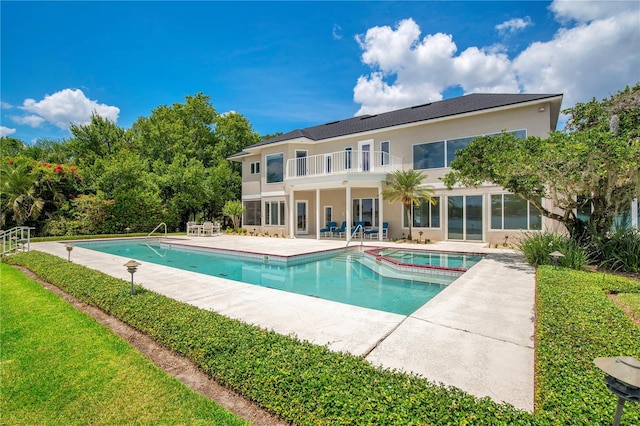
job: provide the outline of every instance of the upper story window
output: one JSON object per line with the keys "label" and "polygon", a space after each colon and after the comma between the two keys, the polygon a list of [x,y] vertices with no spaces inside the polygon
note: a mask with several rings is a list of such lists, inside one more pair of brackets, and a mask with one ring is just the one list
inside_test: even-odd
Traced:
{"label": "upper story window", "polygon": [[413,146],[413,158],[414,162],[413,166],[414,170],[441,168],[445,166],[445,141],[437,141],[439,142],[434,142],[416,145]]}
{"label": "upper story window", "polygon": [[[418,170],[439,168],[450,167],[451,163],[455,158],[455,152],[465,147],[478,136],[460,138],[419,144],[413,146],[413,169]],[[516,138],[523,139],[526,137],[526,130],[510,131]],[[500,133],[492,133],[485,136],[494,136]]]}
{"label": "upper story window", "polygon": [[260,163],[259,161],[257,162],[252,162],[250,165],[250,174],[254,175],[255,174],[260,174]]}
{"label": "upper story window", "polygon": [[284,154],[279,152],[279,154],[266,155],[266,183],[276,183],[283,182],[284,170]]}
{"label": "upper story window", "polygon": [[386,165],[390,164],[390,141],[384,141],[380,143],[381,159],[381,165]]}

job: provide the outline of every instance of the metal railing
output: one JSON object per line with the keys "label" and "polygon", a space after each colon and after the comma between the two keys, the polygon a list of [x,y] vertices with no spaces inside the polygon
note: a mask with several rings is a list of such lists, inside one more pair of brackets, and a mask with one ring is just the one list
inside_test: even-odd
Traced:
{"label": "metal railing", "polygon": [[0,255],[4,256],[8,254],[19,250],[26,251],[30,251],[30,231],[35,228],[23,226],[18,226],[5,231],[1,231],[2,243],[2,250]]}
{"label": "metal railing", "polygon": [[341,151],[335,152],[296,158],[287,160],[286,169],[286,178],[289,179],[301,178],[313,176],[352,173],[387,173],[402,169],[402,162],[400,158],[392,156],[386,152],[378,151]]}
{"label": "metal railing", "polygon": [[354,236],[359,236],[360,238],[360,245],[363,246],[364,236],[364,227],[359,222],[355,227],[350,230],[350,237],[347,242],[345,247],[349,246],[350,242],[354,240]]}
{"label": "metal railing", "polygon": [[148,238],[157,231],[160,227],[164,226],[165,236],[166,237],[168,233],[167,231],[167,227],[166,223],[162,222],[153,229],[146,237],[147,238]]}

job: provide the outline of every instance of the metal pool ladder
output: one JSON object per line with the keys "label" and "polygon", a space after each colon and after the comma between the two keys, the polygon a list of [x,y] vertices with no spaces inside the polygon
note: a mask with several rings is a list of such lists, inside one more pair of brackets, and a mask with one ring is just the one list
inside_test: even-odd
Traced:
{"label": "metal pool ladder", "polygon": [[153,229],[146,237],[146,238],[150,238],[152,234],[156,232],[160,227],[164,226],[165,237],[166,237],[168,233],[167,231],[167,227],[166,223],[162,222]]}

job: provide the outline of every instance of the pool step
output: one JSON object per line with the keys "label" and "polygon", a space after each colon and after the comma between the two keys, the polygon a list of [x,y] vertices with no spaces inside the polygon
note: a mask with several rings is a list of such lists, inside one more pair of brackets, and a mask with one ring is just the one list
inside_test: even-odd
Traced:
{"label": "pool step", "polygon": [[392,278],[417,281],[434,284],[443,285],[448,285],[454,281],[459,276],[453,276],[449,274],[445,275],[427,272],[420,272],[400,271],[393,268],[378,261],[374,258],[370,256],[361,255],[356,259],[358,263],[380,275],[387,278]]}

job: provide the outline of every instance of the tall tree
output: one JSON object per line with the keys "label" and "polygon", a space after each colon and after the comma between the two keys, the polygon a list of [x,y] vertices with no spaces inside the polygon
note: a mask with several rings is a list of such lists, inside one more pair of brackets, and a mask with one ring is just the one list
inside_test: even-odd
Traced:
{"label": "tall tree", "polygon": [[[476,138],[465,148],[456,152],[456,157],[451,164],[453,170],[444,177],[445,184],[450,187],[456,184],[468,186],[478,186],[486,181],[496,184],[528,201],[539,209],[544,216],[557,220],[564,224],[574,239],[579,240],[586,236],[587,224],[577,216],[577,211],[590,210],[589,223],[598,235],[604,235],[610,230],[614,217],[629,206],[633,199],[640,197],[640,83],[632,88],[628,88],[600,102],[594,100],[579,104],[562,112],[570,115],[565,132],[554,132],[547,138],[529,137],[520,140],[511,134],[503,133],[497,136]],[[542,204],[542,198],[551,199],[552,205]]]}
{"label": "tall tree", "polygon": [[69,148],[78,163],[93,164],[97,158],[102,158],[110,156],[118,151],[125,138],[125,130],[106,118],[101,117],[94,112],[91,117],[90,123],[85,125],[80,125],[72,124],[70,130],[73,136],[69,142]]}
{"label": "tall tree", "polygon": [[168,165],[160,161],[156,161],[153,166],[153,171],[157,178],[161,198],[165,201],[166,206],[173,216],[179,218],[179,224],[184,224],[198,213],[202,211],[211,197],[211,189],[207,185],[207,173],[201,161],[195,158],[187,159],[184,155],[179,153],[174,158],[173,162]]}
{"label": "tall tree", "polygon": [[171,106],[161,105],[154,109],[149,117],[141,117],[134,124],[132,128],[133,144],[143,159],[151,161],[160,160],[168,164],[172,163],[175,155],[180,153],[189,158],[199,159],[207,168],[211,163],[215,142],[215,136],[213,129],[218,115],[211,103],[209,96],[199,93],[193,96],[187,96],[184,103],[175,103]]}
{"label": "tall tree", "polygon": [[[230,156],[239,152],[246,147],[254,144],[260,142],[260,137],[258,133],[254,132],[248,120],[243,116],[235,112],[230,112],[217,117],[215,124],[216,142],[213,153],[214,159],[217,162],[225,160]],[[230,166],[236,173],[241,173],[241,163],[235,162]]]}
{"label": "tall tree", "polygon": [[426,177],[424,173],[412,170],[405,171],[398,170],[388,174],[384,183],[387,187],[382,191],[383,198],[392,203],[399,200],[405,206],[405,212],[409,221],[409,230],[408,239],[412,241],[412,226],[413,222],[412,205],[420,206],[422,202],[427,202],[435,205],[436,201],[433,197],[433,187],[421,184]]}

